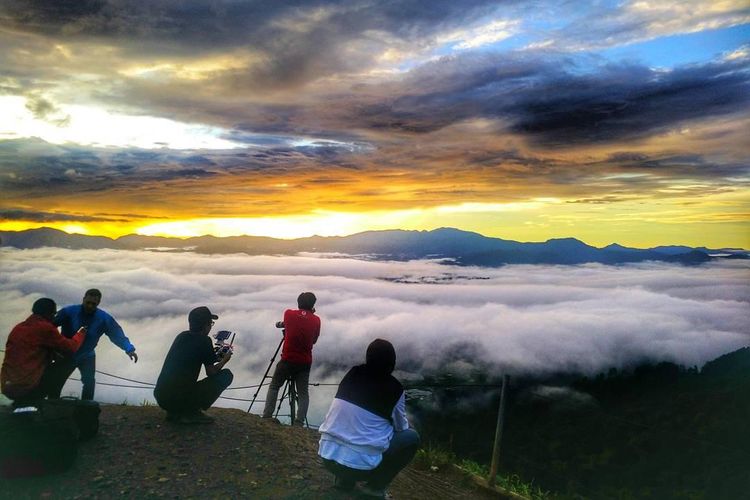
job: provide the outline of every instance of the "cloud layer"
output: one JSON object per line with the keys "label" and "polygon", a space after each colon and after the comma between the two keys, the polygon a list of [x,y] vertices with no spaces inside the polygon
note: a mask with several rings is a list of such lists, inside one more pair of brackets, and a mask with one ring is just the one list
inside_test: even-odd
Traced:
{"label": "cloud layer", "polygon": [[[399,376],[407,380],[438,371],[469,373],[476,367],[497,374],[546,374],[562,371],[589,374],[646,360],[664,360],[699,366],[714,357],[749,344],[750,269],[743,263],[734,262],[691,268],[652,264],[619,267],[593,266],[560,267],[508,266],[500,269],[454,268],[430,262],[391,263],[307,257],[210,256],[117,251],[3,250],[0,289],[4,298],[0,326],[2,344],[13,325],[27,317],[32,301],[41,296],[53,297],[60,306],[79,302],[84,289],[98,286],[104,293],[102,306],[117,318],[141,355],[137,366],[104,338],[98,348],[98,369],[137,380],[155,381],[172,338],[186,327],[186,313],[194,306],[205,304],[221,316],[215,328],[236,331],[236,356],[231,362],[236,387],[258,383],[281,337],[274,326],[285,308],[293,307],[299,291],[313,290],[318,297],[318,310],[323,322],[322,336],[314,352],[313,381],[337,383],[346,367],[363,360],[365,346],[377,336],[391,340],[397,348]],[[110,402],[152,400],[150,391],[99,386],[97,397]],[[320,421],[334,392],[331,387],[312,388],[311,422]],[[423,278],[449,278],[442,284],[397,283],[395,277],[417,282]],[[251,398],[253,389],[230,391],[228,397]],[[246,403],[221,400],[222,405],[246,408]],[[77,391],[77,382],[69,382],[66,390]],[[113,382],[100,374],[99,382]]]}

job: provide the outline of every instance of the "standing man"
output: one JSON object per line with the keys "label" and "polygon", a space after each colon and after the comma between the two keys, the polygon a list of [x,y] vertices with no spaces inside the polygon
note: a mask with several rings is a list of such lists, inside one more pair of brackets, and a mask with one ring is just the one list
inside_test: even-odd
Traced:
{"label": "standing man", "polygon": [[13,401],[13,407],[20,407],[36,405],[46,397],[58,398],[63,385],[68,376],[67,367],[68,363],[58,353],[72,355],[82,344],[86,335],[82,328],[69,339],[59,333],[53,322],[56,312],[56,304],[51,298],[40,298],[32,305],[32,314],[24,321],[16,325],[8,336],[5,355],[0,372],[0,384],[3,394]]}
{"label": "standing man", "polygon": [[86,339],[81,347],[72,358],[66,378],[77,368],[80,370],[82,385],[81,400],[93,400],[95,388],[95,376],[96,364],[95,349],[100,338],[104,333],[108,336],[111,342],[122,349],[135,362],[139,361],[136,350],[124,333],[122,329],[115,319],[105,311],[98,308],[102,295],[98,289],[90,289],[85,292],[81,305],[72,305],[65,307],[58,312],[54,321],[55,325],[61,326],[61,331],[64,336],[71,337],[80,327],[85,327],[87,331]]}
{"label": "standing man", "polygon": [[399,472],[412,460],[419,446],[420,438],[417,432],[410,428],[405,412],[405,400],[403,386],[392,374],[396,360],[395,349],[391,343],[382,339],[376,339],[367,347],[365,364],[352,367],[342,380],[329,410],[320,428],[319,454],[326,468],[335,475],[337,488],[347,491],[353,489],[357,481],[367,481],[358,491],[368,497],[385,498],[387,487]]}
{"label": "standing man", "polygon": [[[167,411],[167,420],[181,424],[198,424],[211,423],[213,418],[200,412],[209,408],[232,382],[234,374],[228,369],[223,368],[232,356],[231,351],[226,353],[222,358],[218,359],[211,341],[208,335],[218,316],[211,313],[208,307],[202,306],[191,310],[188,317],[189,329],[177,335],[166,357],[154,391],[154,395],[160,407]],[[198,381],[201,366],[204,366],[207,377]]]}
{"label": "standing man", "polygon": [[304,292],[299,295],[297,301],[299,308],[295,310],[289,309],[284,312],[283,323],[285,331],[281,359],[276,366],[267,394],[264,410],[262,417],[271,419],[280,388],[288,378],[294,383],[299,400],[299,405],[295,420],[291,425],[304,426],[309,403],[308,383],[312,359],[313,345],[317,342],[320,332],[320,319],[315,313],[316,296],[310,292]]}

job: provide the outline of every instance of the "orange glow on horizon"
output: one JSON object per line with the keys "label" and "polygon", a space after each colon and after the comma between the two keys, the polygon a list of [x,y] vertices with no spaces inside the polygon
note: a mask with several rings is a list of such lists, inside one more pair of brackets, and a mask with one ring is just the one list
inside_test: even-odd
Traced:
{"label": "orange glow on horizon", "polygon": [[370,230],[402,229],[407,230],[429,230],[448,227],[477,232],[486,236],[519,241],[545,241],[552,238],[575,237],[589,244],[600,247],[613,243],[642,248],[670,244],[680,244],[694,246],[750,248],[750,233],[746,228],[746,218],[740,207],[746,202],[743,195],[722,194],[704,205],[698,214],[680,199],[651,201],[637,200],[606,204],[572,203],[568,199],[542,198],[510,203],[464,203],[399,210],[373,210],[358,212],[341,212],[322,210],[286,216],[165,218],[136,220],[118,223],[104,222],[38,222],[10,221],[0,222],[0,230],[13,231],[42,227],[50,227],[70,233],[104,236],[114,238],[130,234],[184,238],[206,235],[221,237],[248,235],[287,239],[315,236],[345,236]]}

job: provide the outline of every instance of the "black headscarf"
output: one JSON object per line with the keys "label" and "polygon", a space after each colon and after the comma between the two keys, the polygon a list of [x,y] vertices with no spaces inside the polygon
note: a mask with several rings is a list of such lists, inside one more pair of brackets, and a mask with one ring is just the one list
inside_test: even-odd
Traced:
{"label": "black headscarf", "polygon": [[366,353],[366,367],[374,372],[384,375],[390,375],[393,371],[395,367],[396,356],[394,346],[389,342],[382,339],[375,339],[368,347]]}

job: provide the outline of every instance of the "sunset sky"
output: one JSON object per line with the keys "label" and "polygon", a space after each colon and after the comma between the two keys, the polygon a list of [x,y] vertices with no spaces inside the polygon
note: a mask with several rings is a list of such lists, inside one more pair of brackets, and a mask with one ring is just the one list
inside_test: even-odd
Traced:
{"label": "sunset sky", "polygon": [[43,226],[114,237],[130,233],[177,236],[254,234],[290,238],[313,235],[343,235],[371,229],[429,229],[450,226],[508,239],[537,242],[556,237],[575,237],[599,246],[614,242],[642,247],[664,244],[750,247],[750,0],[569,1],[349,0],[344,1],[0,0],[0,230],[16,230]]}

